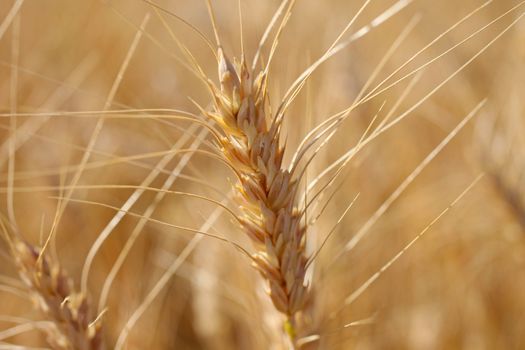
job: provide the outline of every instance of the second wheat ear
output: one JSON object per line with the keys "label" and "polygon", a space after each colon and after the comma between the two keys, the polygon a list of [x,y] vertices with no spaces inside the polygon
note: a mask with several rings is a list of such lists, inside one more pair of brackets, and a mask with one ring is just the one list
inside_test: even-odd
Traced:
{"label": "second wheat ear", "polygon": [[50,258],[33,246],[20,240],[16,236],[12,236],[11,247],[13,256],[22,279],[34,298],[35,304],[42,312],[50,322],[50,326],[45,329],[49,345],[55,350],[105,350],[102,327],[99,317],[93,319],[92,308],[86,295],[75,291],[71,280],[57,262]]}
{"label": "second wheat ear", "polygon": [[308,287],[305,283],[305,276],[308,259],[305,254],[306,230],[296,203],[296,196],[298,183],[293,174],[283,166],[284,146],[280,144],[282,119],[270,116],[266,86],[267,76],[265,72],[260,72],[256,75],[248,69],[244,59],[234,64],[226,57],[222,49],[218,49],[220,87],[209,81],[214,103],[213,110],[204,113],[218,124],[221,132],[219,150],[235,172],[239,180],[233,187],[242,213],[240,218],[241,228],[254,244],[255,252],[252,256],[254,265],[268,283],[270,297],[276,309],[286,316],[284,328],[291,339],[295,338],[297,321],[300,313],[303,309],[308,298]]}

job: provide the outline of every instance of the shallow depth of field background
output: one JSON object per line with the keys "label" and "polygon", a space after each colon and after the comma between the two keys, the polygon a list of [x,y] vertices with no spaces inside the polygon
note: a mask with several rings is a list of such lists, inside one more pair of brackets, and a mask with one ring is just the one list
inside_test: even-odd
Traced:
{"label": "shallow depth of field background", "polygon": [[[342,175],[340,188],[308,237],[319,244],[357,193],[361,194],[317,260],[313,283],[317,300],[314,314],[324,349],[525,349],[525,104],[525,21],[520,21],[483,54],[399,124],[365,147]],[[206,107],[210,103],[206,87],[178,62],[181,52],[152,8],[140,0],[99,1],[25,0],[16,19],[0,39],[0,179],[2,216],[8,214],[6,195],[12,119],[4,115],[11,112],[98,111],[104,108],[108,93],[138,29],[149,11],[150,19],[109,109],[172,108],[199,113],[191,99]],[[272,349],[272,335],[279,323],[264,297],[264,285],[248,260],[228,244],[204,238],[130,333],[128,349]],[[377,76],[376,85],[439,34],[480,5],[481,1],[415,0],[410,6],[323,65],[313,76],[286,116],[287,148],[293,151],[309,129],[351,104],[389,48],[410,21],[420,19]],[[38,245],[51,228],[61,185],[70,183],[99,115],[82,116],[17,117],[14,210],[19,229],[27,240]],[[184,138],[188,130],[196,135],[202,130],[184,122],[145,116],[139,119],[107,119],[79,185],[139,185],[170,148],[192,149],[195,137]],[[275,107],[295,78],[323,53],[361,5],[360,1],[330,0],[299,0],[281,39],[270,74],[270,98]],[[147,222],[112,286],[104,319],[107,343],[113,344],[127,319],[192,237],[193,233]],[[77,284],[90,247],[116,211],[89,203],[70,202],[59,225],[56,238],[56,255]],[[403,113],[459,68],[525,10],[522,6],[425,69],[393,117]],[[378,120],[386,115],[410,83],[410,78],[358,108],[308,170],[309,180],[356,143],[383,104]],[[378,221],[354,250],[332,259],[429,152],[485,97],[489,100],[471,123],[443,150]],[[221,164],[195,153],[170,189],[195,193],[223,201],[234,176]],[[398,78],[434,58],[515,5],[517,0],[496,0],[439,41],[401,71]],[[128,216],[117,226],[97,256],[89,276],[90,297],[96,307],[104,280],[139,219]],[[153,219],[197,229],[215,208],[204,201],[168,194],[157,204]],[[344,299],[364,283],[438,215],[483,171],[486,176],[440,221],[354,303],[340,310]],[[277,0],[243,0],[245,50],[250,61],[268,21],[279,4]],[[217,0],[213,2],[223,43],[229,56],[240,56],[240,40],[237,1]],[[216,79],[216,61],[200,37],[178,21],[164,14],[164,19],[212,79]],[[213,35],[204,0],[158,0],[158,4],[184,18],[212,39]],[[42,317],[28,299],[0,290],[0,331],[14,326],[4,315],[39,321]],[[72,198],[116,206],[122,205],[134,190],[127,188],[77,189]],[[223,235],[249,248],[249,242],[224,214],[209,232]],[[355,32],[395,2],[389,0],[373,1],[349,32]],[[36,329],[1,341],[20,345],[45,347],[45,337]],[[0,281],[17,276],[3,241],[0,247]],[[150,187],[160,188],[187,153],[181,153],[166,164]],[[141,215],[155,202],[156,192],[148,191],[130,210]],[[0,23],[7,16],[15,1],[1,0]],[[12,78],[16,72],[18,82],[13,89]],[[363,325],[344,326],[363,319]],[[12,54],[18,44],[19,56]]]}

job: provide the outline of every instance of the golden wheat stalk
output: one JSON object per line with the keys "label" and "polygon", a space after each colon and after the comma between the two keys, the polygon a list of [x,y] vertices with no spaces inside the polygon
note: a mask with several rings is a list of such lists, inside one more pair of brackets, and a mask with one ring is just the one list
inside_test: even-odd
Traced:
{"label": "golden wheat stalk", "polygon": [[243,230],[254,244],[256,252],[252,256],[254,265],[269,283],[269,294],[275,308],[287,316],[286,329],[292,340],[295,335],[296,314],[303,308],[307,299],[308,288],[305,284],[305,274],[308,260],[305,254],[306,229],[295,201],[298,183],[294,178],[294,174],[283,167],[284,146],[280,144],[281,121],[277,119],[272,119],[269,114],[266,84],[267,78],[265,72],[261,72],[255,77],[245,63],[244,58],[234,66],[219,48],[219,70],[220,88],[210,82],[214,100],[213,111],[205,111],[206,115],[218,124],[222,132],[219,143],[220,151],[236,173],[239,181],[234,187],[242,213],[239,219]]}

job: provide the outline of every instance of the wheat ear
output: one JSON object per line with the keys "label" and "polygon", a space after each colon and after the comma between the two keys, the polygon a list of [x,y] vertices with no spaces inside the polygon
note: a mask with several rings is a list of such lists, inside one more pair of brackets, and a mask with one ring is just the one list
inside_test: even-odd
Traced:
{"label": "wheat ear", "polygon": [[92,309],[85,295],[74,290],[73,282],[57,262],[30,244],[25,242],[13,235],[10,239],[11,250],[21,278],[28,287],[34,298],[36,307],[42,311],[48,320],[52,322],[53,326],[46,329],[48,343],[54,350],[105,350],[102,337],[102,327],[98,319],[93,321],[91,310]]}
{"label": "wheat ear", "polygon": [[281,119],[270,117],[266,86],[267,76],[264,71],[254,77],[243,59],[234,65],[219,48],[219,70],[220,88],[209,82],[214,101],[214,109],[204,113],[218,124],[222,134],[219,144],[220,151],[233,168],[239,180],[233,187],[242,212],[240,219],[242,230],[249,236],[255,247],[255,252],[252,256],[254,265],[269,283],[269,294],[275,308],[286,316],[285,328],[292,341],[295,337],[297,316],[304,307],[307,298],[308,288],[305,284],[305,275],[307,263],[305,252],[306,230],[295,202],[298,184],[292,173],[283,167],[284,146],[280,145]]}

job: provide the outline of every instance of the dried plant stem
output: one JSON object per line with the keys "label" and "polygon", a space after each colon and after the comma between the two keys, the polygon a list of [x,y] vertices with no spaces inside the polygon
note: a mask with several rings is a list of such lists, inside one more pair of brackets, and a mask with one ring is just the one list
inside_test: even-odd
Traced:
{"label": "dried plant stem", "polygon": [[516,218],[519,222],[523,229],[525,229],[525,201],[522,188],[517,184],[506,181],[500,171],[492,170],[489,175],[495,186],[498,191],[502,197],[508,204]]}

